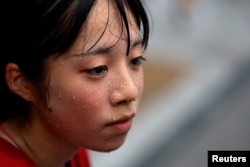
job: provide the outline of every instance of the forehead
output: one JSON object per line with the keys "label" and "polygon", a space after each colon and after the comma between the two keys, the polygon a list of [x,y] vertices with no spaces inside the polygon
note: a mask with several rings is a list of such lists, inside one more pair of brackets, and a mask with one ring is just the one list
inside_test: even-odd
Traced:
{"label": "forehead", "polygon": [[[73,47],[76,48],[74,49],[80,48],[86,51],[94,45],[98,43],[102,45],[106,44],[107,43],[111,43],[109,44],[115,43],[119,40],[123,40],[127,41],[128,36],[126,28],[125,28],[123,20],[119,11],[114,3],[114,1],[106,0],[108,1],[102,0],[98,0],[94,7],[92,9],[84,26],[82,31],[79,36]],[[125,9],[127,18],[128,21],[131,41],[135,41],[139,39],[140,37],[140,32],[130,11],[124,5]]]}

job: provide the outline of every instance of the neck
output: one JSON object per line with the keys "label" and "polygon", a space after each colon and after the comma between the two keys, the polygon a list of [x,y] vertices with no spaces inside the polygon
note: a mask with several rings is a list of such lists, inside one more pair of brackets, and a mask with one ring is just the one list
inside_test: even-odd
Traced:
{"label": "neck", "polygon": [[40,120],[37,120],[23,126],[18,126],[14,123],[6,122],[4,125],[6,130],[13,139],[18,145],[23,152],[24,152],[40,167],[46,167],[51,166],[56,167],[60,167],[64,166],[69,159],[73,156],[78,149],[78,148],[70,146],[68,146],[60,139],[50,135],[51,134],[46,132],[49,131],[38,121]]}

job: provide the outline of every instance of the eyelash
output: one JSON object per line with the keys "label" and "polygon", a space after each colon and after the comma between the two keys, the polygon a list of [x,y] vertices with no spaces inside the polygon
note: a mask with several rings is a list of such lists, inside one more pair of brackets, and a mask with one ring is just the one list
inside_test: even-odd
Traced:
{"label": "eyelash", "polygon": [[[92,75],[99,76],[103,74],[108,71],[108,67],[104,65],[103,65],[87,70],[86,71],[87,74]],[[142,63],[142,61],[146,61],[146,59],[142,56],[138,56],[140,57],[137,57],[131,60],[129,64],[130,64],[135,67],[137,67],[141,65]]]}
{"label": "eyelash", "polygon": [[146,61],[146,59],[142,56],[138,56],[140,57],[137,57],[131,60],[130,63],[131,65],[136,66],[140,66],[142,63],[142,61]]}
{"label": "eyelash", "polygon": [[92,69],[86,70],[87,74],[92,75],[98,75],[96,76],[104,74],[107,70],[108,72],[108,67],[104,65],[100,66],[99,66]]}

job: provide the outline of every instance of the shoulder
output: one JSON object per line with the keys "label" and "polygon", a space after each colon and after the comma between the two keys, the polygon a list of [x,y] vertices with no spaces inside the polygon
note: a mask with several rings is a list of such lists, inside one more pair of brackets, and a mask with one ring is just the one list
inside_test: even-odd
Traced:
{"label": "shoulder", "polygon": [[13,145],[1,138],[0,139],[0,157],[1,167],[35,167],[36,165],[20,150],[19,150],[13,146]]}
{"label": "shoulder", "polygon": [[71,159],[70,163],[71,165],[71,167],[90,167],[90,165],[88,155],[86,150],[84,149],[80,149],[75,156]]}

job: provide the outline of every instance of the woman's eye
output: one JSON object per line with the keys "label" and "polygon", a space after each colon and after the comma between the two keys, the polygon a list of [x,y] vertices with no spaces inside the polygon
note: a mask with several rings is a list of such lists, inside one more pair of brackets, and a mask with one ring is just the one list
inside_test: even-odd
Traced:
{"label": "woman's eye", "polygon": [[92,69],[86,70],[87,73],[91,75],[101,75],[105,73],[107,70],[108,72],[108,70],[107,66],[100,66],[96,67]]}
{"label": "woman's eye", "polygon": [[130,61],[130,64],[134,66],[140,66],[142,63],[142,61],[146,61],[146,59],[144,57],[140,56],[136,58],[135,58]]}

